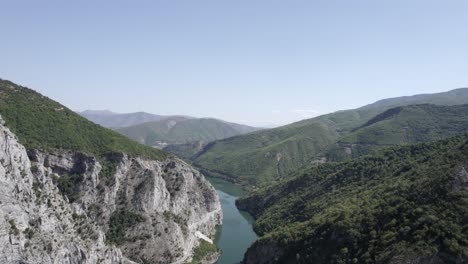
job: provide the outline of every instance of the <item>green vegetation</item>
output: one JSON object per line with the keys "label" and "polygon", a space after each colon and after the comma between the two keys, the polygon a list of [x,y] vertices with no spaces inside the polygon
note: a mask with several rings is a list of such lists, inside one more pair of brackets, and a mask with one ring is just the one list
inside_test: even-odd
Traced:
{"label": "green vegetation", "polygon": [[441,139],[468,131],[468,105],[448,106],[426,105],[415,105],[393,108],[382,113],[371,119],[363,126],[340,138],[335,150],[339,149],[343,152],[346,146],[352,150],[350,155],[341,152],[341,157],[337,157],[338,153],[334,152],[327,153],[328,160],[340,161],[352,157],[357,157],[383,147],[411,143],[427,142]]}
{"label": "green vegetation", "polygon": [[[388,110],[396,107],[417,104],[455,105],[468,103],[468,89],[458,89],[444,93],[387,99],[353,110],[341,111],[302,121],[278,128],[261,131],[217,141],[209,144],[202,150],[191,158],[196,165],[210,172],[211,176],[222,177],[235,182],[239,182],[250,185],[264,185],[287,176],[299,168],[315,162],[319,163],[322,157],[327,157],[337,161],[349,158],[348,154],[344,152],[341,145],[337,144],[340,139],[344,139],[343,143],[352,140],[355,130],[371,124],[367,123],[376,116]],[[393,143],[408,142],[417,142],[425,139],[417,134],[424,133],[424,129],[429,128],[431,122],[436,122],[444,120],[444,113],[432,119],[424,117],[421,124],[417,122],[413,123],[413,135],[406,141],[401,140],[406,135],[400,131],[398,135],[393,135],[393,130],[386,131],[384,137],[389,135],[388,139]],[[447,127],[439,126],[440,131],[429,135],[426,139],[432,140],[451,135],[453,131],[466,132],[464,124],[460,127]],[[362,145],[352,149],[355,157],[369,152],[375,148]],[[362,135],[356,135],[359,139],[366,138],[368,133],[374,132],[378,137],[379,129],[369,129],[363,130]],[[460,112],[456,118],[456,111],[446,111],[447,115],[453,114],[451,120],[464,121]],[[429,109],[414,110],[412,114],[433,114]],[[424,125],[418,132],[417,126]],[[413,122],[414,117],[407,120]],[[448,125],[448,121],[442,121]],[[433,108],[442,111],[446,110]],[[346,138],[349,134],[350,138]]]}
{"label": "green vegetation", "polygon": [[10,219],[8,222],[10,226],[10,230],[9,234],[13,234],[12,235],[18,236],[20,233],[18,229],[14,220],[15,219]]}
{"label": "green vegetation", "polygon": [[109,244],[121,245],[125,240],[126,231],[137,224],[145,221],[145,219],[142,215],[128,211],[123,209],[119,209],[114,212],[111,216],[109,223],[109,229],[106,235],[106,242]]}
{"label": "green vegetation", "polygon": [[54,175],[53,178],[54,183],[58,188],[61,193],[68,198],[69,202],[72,203],[76,201],[80,196],[80,183],[84,180],[83,175],[77,174],[67,175],[69,174],[65,174],[59,177]]}
{"label": "green vegetation", "polygon": [[28,227],[29,228],[26,228],[23,232],[23,233],[27,239],[32,239],[34,235],[34,230]]}
{"label": "green vegetation", "polygon": [[200,151],[205,147],[207,143],[202,141],[196,141],[194,142],[178,144],[171,144],[163,148],[163,150],[173,154],[181,158],[188,160]]}
{"label": "green vegetation", "polygon": [[7,126],[17,135],[21,143],[28,148],[45,150],[56,149],[61,149],[78,151],[99,157],[104,157],[107,153],[123,152],[130,155],[146,157],[159,160],[165,158],[166,154],[161,151],[139,144],[109,129],[104,128],[89,121],[60,104],[30,89],[20,86],[8,81],[0,80],[0,114],[5,121]]}
{"label": "green vegetation", "polygon": [[[311,123],[301,124],[295,124],[277,129],[255,132],[218,141],[209,144],[193,158],[195,164],[200,167],[222,175],[227,179],[236,182],[247,183],[251,185],[264,184],[270,183],[272,179],[280,179],[288,174],[295,168],[301,167],[328,146],[336,142],[338,135],[334,130],[320,122],[311,121]],[[217,176],[215,173],[210,175]]]}
{"label": "green vegetation", "polygon": [[199,245],[194,251],[194,253],[191,264],[199,264],[203,263],[203,259],[210,256],[210,255],[219,251],[219,250],[215,245],[203,240],[199,240]]}
{"label": "green vegetation", "polygon": [[147,122],[157,121],[166,117],[143,112],[125,113],[124,114],[116,113],[106,110],[87,110],[79,113],[80,115],[95,123],[105,127],[110,128],[126,127],[135,125]]}
{"label": "green vegetation", "polygon": [[261,189],[238,201],[238,207],[251,213],[256,218],[255,229],[261,237],[250,250],[250,254],[255,248],[271,245],[276,245],[285,250],[279,257],[278,263],[392,263],[401,263],[417,259],[423,261],[425,257],[437,256],[447,263],[455,263],[457,259],[468,258],[468,174],[466,170],[468,155],[468,134],[435,142],[394,147],[378,151],[375,155],[370,155],[340,163],[329,163],[304,169],[294,174],[292,178],[267,188]]}
{"label": "green vegetation", "polygon": [[130,138],[150,146],[157,145],[163,142],[169,144],[181,144],[197,142],[207,142],[230,137],[254,131],[258,129],[252,127],[226,122],[220,120],[208,118],[201,118],[199,119],[176,116],[156,121],[123,128],[121,128],[115,130],[129,137]]}

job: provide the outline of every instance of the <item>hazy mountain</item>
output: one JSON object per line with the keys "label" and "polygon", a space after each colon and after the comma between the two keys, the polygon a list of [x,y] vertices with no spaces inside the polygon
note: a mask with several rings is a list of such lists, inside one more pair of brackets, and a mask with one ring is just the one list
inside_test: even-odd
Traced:
{"label": "hazy mountain", "polygon": [[89,116],[107,116],[118,115],[118,113],[113,112],[109,110],[86,110],[82,112],[78,112],[79,114]]}
{"label": "hazy mountain", "polygon": [[158,115],[143,112],[127,113],[120,114],[107,110],[87,110],[78,113],[89,120],[105,127],[111,128],[126,127],[152,121],[157,121],[167,117]]}
{"label": "hazy mountain", "polygon": [[193,154],[209,142],[234,136],[258,130],[259,129],[247,126],[210,118],[200,118],[170,117],[158,121],[145,123],[134,126],[116,129],[119,132],[141,143],[158,148],[165,148],[173,153],[185,158]]}
{"label": "hazy mountain", "polygon": [[164,148],[177,155],[184,158],[188,158],[197,152],[209,142],[255,131],[260,130],[259,128],[224,121],[212,118],[195,118],[187,116],[168,116],[156,115],[143,112],[119,114],[108,110],[88,110],[78,113],[89,120],[106,127],[112,128],[122,134],[143,144],[162,149]]}
{"label": "hazy mountain", "polygon": [[209,144],[202,150],[191,158],[200,167],[216,176],[227,178],[233,181],[240,181],[251,184],[261,184],[268,183],[275,179],[279,179],[286,176],[293,171],[312,162],[322,162],[327,156],[327,151],[344,136],[364,125],[375,116],[393,107],[415,104],[428,103],[439,105],[468,104],[468,88],[463,88],[442,93],[387,99],[353,110],[341,111],[298,122],[277,128],[260,131],[213,142]]}

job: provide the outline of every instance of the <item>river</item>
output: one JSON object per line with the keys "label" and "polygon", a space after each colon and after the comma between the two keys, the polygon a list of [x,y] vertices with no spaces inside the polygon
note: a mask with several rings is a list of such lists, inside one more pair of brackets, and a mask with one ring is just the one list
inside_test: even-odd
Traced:
{"label": "river", "polygon": [[241,188],[238,186],[223,180],[214,178],[208,178],[209,180],[216,189],[219,196],[223,212],[223,225],[218,228],[214,241],[217,246],[222,250],[222,254],[218,260],[217,264],[237,264],[241,262],[246,251],[255,240],[256,240],[257,236],[253,230],[252,227],[254,220],[247,212],[239,211],[235,205],[235,200],[244,194]]}

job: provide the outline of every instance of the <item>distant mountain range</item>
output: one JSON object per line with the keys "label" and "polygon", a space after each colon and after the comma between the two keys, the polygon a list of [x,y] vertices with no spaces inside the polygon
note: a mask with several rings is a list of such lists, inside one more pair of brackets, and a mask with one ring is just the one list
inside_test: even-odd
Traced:
{"label": "distant mountain range", "polygon": [[202,118],[170,117],[158,121],[143,123],[138,125],[117,129],[115,130],[139,142],[152,146],[162,143],[171,144],[182,144],[201,141],[206,142],[222,139],[258,130],[257,128],[247,126],[210,118]]}
{"label": "distant mountain range", "polygon": [[151,114],[144,112],[129,113],[121,114],[106,110],[87,110],[79,113],[82,116],[100,125],[111,128],[124,135],[138,142],[157,148],[163,149],[185,158],[189,157],[198,151],[208,143],[216,140],[223,139],[259,130],[259,128],[228,122],[222,120],[211,118],[197,118],[186,116],[166,116]]}
{"label": "distant mountain range", "polygon": [[[448,108],[431,106],[419,106],[412,108],[403,108],[384,113],[385,111],[398,107],[417,104],[450,105],[468,104],[468,88],[461,88],[447,92],[386,99],[357,109],[336,112],[273,129],[269,129],[216,141],[209,144],[191,158],[196,165],[206,173],[249,185],[264,185],[287,176],[292,172],[304,166],[315,163],[320,163],[330,160],[344,160],[367,153],[378,145],[385,146],[406,143],[434,140],[466,131],[466,107],[452,109]],[[385,115],[391,115],[392,111],[400,113],[394,119],[386,120]],[[371,140],[374,137],[377,144],[365,146],[363,140]],[[456,125],[452,125],[451,121],[456,121]],[[393,125],[384,125],[391,121]]]}
{"label": "distant mountain range", "polygon": [[126,113],[117,113],[107,110],[87,110],[82,112],[77,112],[82,116],[93,122],[105,127],[111,128],[115,128],[126,127],[136,125],[147,122],[158,121],[170,116],[165,116],[152,114],[144,112]]}

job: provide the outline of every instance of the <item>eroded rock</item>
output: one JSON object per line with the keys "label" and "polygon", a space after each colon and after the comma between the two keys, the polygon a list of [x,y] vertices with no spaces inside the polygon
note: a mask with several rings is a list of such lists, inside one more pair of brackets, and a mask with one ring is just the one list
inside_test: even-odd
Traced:
{"label": "eroded rock", "polygon": [[[218,197],[214,189],[200,173],[184,162],[176,158],[169,158],[163,161],[156,161],[119,154],[99,159],[79,153],[68,151],[43,152],[38,150],[27,150],[7,128],[0,121],[0,263],[182,263],[190,259],[194,248],[198,243],[196,231],[208,236],[214,235],[216,225],[221,223],[222,213]],[[142,221],[133,221],[121,216],[136,216]],[[119,223],[123,226],[120,230]]]}

